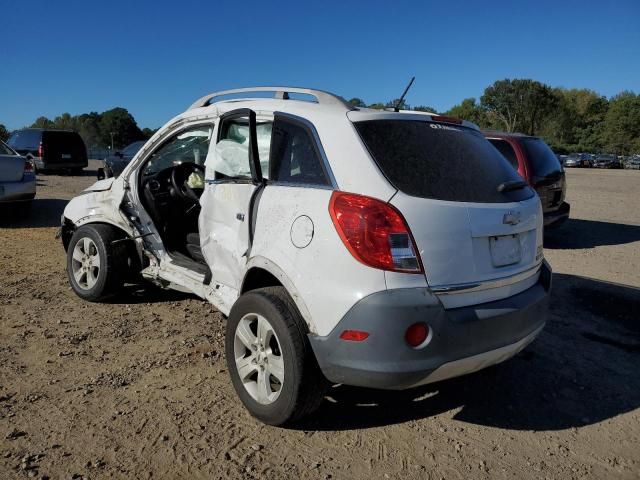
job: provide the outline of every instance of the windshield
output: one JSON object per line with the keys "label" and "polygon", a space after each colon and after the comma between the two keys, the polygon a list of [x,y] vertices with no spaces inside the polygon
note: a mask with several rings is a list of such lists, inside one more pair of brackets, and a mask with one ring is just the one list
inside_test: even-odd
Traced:
{"label": "windshield", "polygon": [[533,171],[533,175],[539,177],[545,177],[562,171],[561,165],[557,157],[543,140],[536,138],[523,138],[522,143]]}
{"label": "windshield", "polygon": [[616,159],[616,155],[604,154],[603,155],[599,155],[596,159],[602,161],[611,161]]}
{"label": "windshield", "polygon": [[374,120],[354,123],[356,128],[375,161],[383,173],[394,186],[405,193],[412,196],[442,200],[466,202],[499,203],[524,200],[533,196],[533,191],[527,187],[499,192],[497,187],[506,182],[522,183],[522,179],[508,162],[478,131],[464,127],[417,120]]}

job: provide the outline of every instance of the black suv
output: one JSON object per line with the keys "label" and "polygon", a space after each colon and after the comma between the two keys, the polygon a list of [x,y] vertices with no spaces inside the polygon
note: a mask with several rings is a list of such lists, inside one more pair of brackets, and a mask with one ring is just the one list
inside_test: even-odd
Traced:
{"label": "black suv", "polygon": [[29,128],[14,132],[6,143],[20,154],[33,161],[37,171],[56,170],[70,170],[74,172],[78,172],[87,167],[88,163],[87,151],[84,143],[79,134],[73,131]]}

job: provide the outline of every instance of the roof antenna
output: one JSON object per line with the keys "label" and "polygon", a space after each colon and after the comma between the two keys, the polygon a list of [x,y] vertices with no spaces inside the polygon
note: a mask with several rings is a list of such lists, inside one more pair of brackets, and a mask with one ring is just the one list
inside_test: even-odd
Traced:
{"label": "roof antenna", "polygon": [[404,91],[400,98],[397,101],[394,107],[394,110],[396,113],[400,111],[399,107],[402,103],[405,97],[412,85],[415,79],[415,76],[413,76]]}

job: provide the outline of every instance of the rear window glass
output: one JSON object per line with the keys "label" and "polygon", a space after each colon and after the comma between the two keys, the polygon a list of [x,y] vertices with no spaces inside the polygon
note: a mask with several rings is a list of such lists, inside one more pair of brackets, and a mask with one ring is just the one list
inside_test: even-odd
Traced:
{"label": "rear window glass", "polygon": [[522,144],[527,155],[529,165],[530,165],[533,171],[533,175],[539,177],[545,177],[563,170],[557,157],[545,142],[536,138],[522,138]]}
{"label": "rear window glass", "polygon": [[41,130],[21,130],[13,133],[7,143],[10,146],[15,149],[28,149],[35,150],[38,148],[41,138]]}
{"label": "rear window glass", "polygon": [[15,154],[10,148],[0,141],[0,155],[15,155]]}
{"label": "rear window glass", "polygon": [[43,143],[45,143],[45,147],[53,144],[57,144],[63,146],[69,146],[80,147],[84,148],[84,143],[82,139],[79,134],[75,132],[57,131],[45,131],[43,134]]}
{"label": "rear window glass", "polygon": [[524,200],[534,195],[529,187],[500,193],[497,188],[504,182],[517,182],[523,180],[502,155],[478,132],[469,128],[422,121],[404,120],[375,120],[355,123],[356,128],[382,172],[396,188],[411,196],[442,200],[468,202],[497,203]]}
{"label": "rear window glass", "polygon": [[517,170],[519,166],[517,156],[515,151],[511,145],[506,141],[498,139],[489,139],[489,141],[493,146],[497,148],[500,153],[506,158],[513,167]]}

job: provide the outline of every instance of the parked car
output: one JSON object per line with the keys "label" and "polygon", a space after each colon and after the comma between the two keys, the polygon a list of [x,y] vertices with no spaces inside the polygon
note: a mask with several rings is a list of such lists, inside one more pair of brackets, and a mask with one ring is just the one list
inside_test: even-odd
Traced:
{"label": "parked car", "polygon": [[12,134],[7,143],[16,151],[34,163],[36,172],[54,170],[63,170],[78,173],[88,166],[87,151],[84,142],[78,133],[72,131],[29,128],[16,131]]}
{"label": "parked car", "polygon": [[539,194],[544,214],[544,226],[550,228],[559,226],[569,218],[570,212],[570,204],[565,201],[566,189],[565,172],[557,157],[543,140],[537,137],[523,135],[523,134],[488,131],[483,133],[491,143],[509,162],[526,181]]}
{"label": "parked car", "polygon": [[567,159],[568,159],[568,155],[560,154],[558,154],[557,157],[561,165],[564,166]]}
{"label": "parked car", "polygon": [[592,166],[596,168],[601,168],[618,169],[622,168],[622,164],[616,155],[610,154],[600,154],[602,155],[597,155],[595,160]]}
{"label": "parked car", "polygon": [[36,194],[36,179],[34,171],[34,167],[31,161],[21,156],[0,140],[0,208],[4,209],[7,208],[22,210],[27,210]]}
{"label": "parked car", "polygon": [[627,159],[625,163],[624,168],[629,169],[640,169],[640,155],[634,155]]}
{"label": "parked car", "polygon": [[130,144],[121,151],[117,151],[112,155],[104,159],[103,175],[98,174],[99,178],[107,178],[119,176],[126,166],[133,158],[135,155],[142,147],[145,143],[145,141],[138,141]]}
{"label": "parked car", "polygon": [[591,167],[591,162],[588,154],[578,153],[573,153],[568,156],[564,163],[564,167]]}
{"label": "parked car", "polygon": [[[538,335],[546,321],[551,272],[543,257],[542,208],[536,194],[471,122],[433,115],[360,109],[327,92],[300,88],[257,87],[208,94],[159,130],[118,177],[98,181],[65,207],[60,235],[66,251],[69,282],[78,297],[98,302],[116,293],[129,273],[137,274],[163,287],[192,292],[227,314],[225,347],[228,370],[238,396],[250,413],[264,422],[281,425],[311,413],[321,402],[327,382],[387,389],[404,389],[472,372],[514,356]],[[233,94],[242,94],[243,100],[223,100]],[[274,92],[274,98],[260,98],[266,92]]]}

